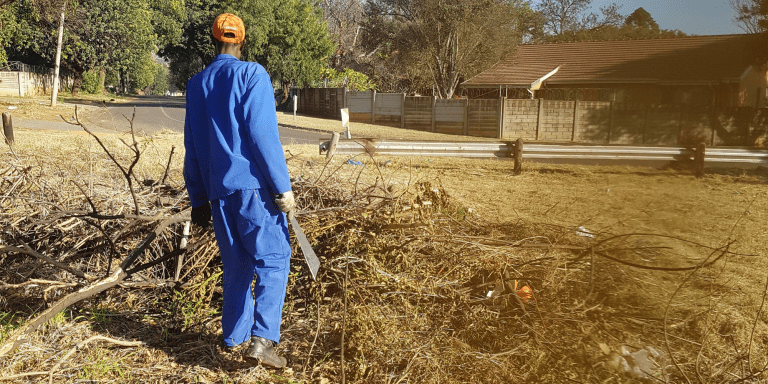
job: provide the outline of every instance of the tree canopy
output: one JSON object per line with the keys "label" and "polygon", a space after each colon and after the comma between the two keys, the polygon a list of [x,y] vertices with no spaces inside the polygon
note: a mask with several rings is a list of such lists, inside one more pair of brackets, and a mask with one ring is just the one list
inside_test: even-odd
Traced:
{"label": "tree canopy", "polygon": [[768,0],[730,0],[730,3],[736,14],[733,20],[735,24],[747,33],[758,33],[768,31]]}
{"label": "tree canopy", "polygon": [[[568,8],[570,13],[580,8],[581,14],[572,14],[568,16],[568,20],[581,20],[577,22],[568,23],[569,28],[564,29],[558,33],[545,34],[540,40],[548,42],[596,41],[605,40],[618,40],[664,38],[672,38],[686,36],[680,30],[662,30],[648,12],[642,8],[638,8],[628,16],[623,16],[619,11],[619,6],[614,3],[601,9],[602,17],[592,13],[585,16],[583,2],[589,5],[592,0],[582,0],[581,7],[575,7],[567,8],[562,5],[560,9],[563,13]],[[538,8],[544,18],[549,20],[554,16],[550,13],[551,8],[547,9]],[[571,0],[550,0],[561,5]],[[553,32],[551,24],[548,30]]]}
{"label": "tree canopy", "polygon": [[211,61],[214,57],[211,33],[211,26],[214,19],[220,12],[228,12],[241,16],[246,27],[246,45],[243,52],[243,59],[260,62],[273,78],[302,85],[320,77],[334,48],[327,28],[320,9],[312,0],[246,0],[236,5],[219,3],[213,0],[184,1],[183,7],[168,12],[159,4],[154,4],[155,10],[170,28],[156,29],[160,40],[165,43],[159,51],[159,55],[169,59],[175,85],[181,89],[185,89],[187,80]]}
{"label": "tree canopy", "polygon": [[[61,61],[61,65],[74,74],[73,92],[77,92],[81,85],[83,73],[98,67],[106,70],[127,68],[139,62],[154,49],[155,38],[150,21],[150,13],[146,0],[66,0],[66,9]],[[15,19],[15,32],[12,37],[13,44],[8,46],[9,57],[31,64],[52,67],[56,50],[59,16],[65,1],[18,0],[8,8]]]}
{"label": "tree canopy", "polygon": [[214,18],[221,12],[232,12],[242,17],[247,27],[247,36],[243,59],[258,61],[278,80],[302,84],[320,78],[334,47],[318,4],[313,0],[252,0],[224,4],[214,0],[0,0],[0,63],[10,58],[30,64],[52,67],[56,49],[59,18],[65,1],[66,11],[61,65],[75,75],[75,91],[79,88],[83,73],[97,69],[101,71],[118,71],[131,80],[133,88],[146,88],[148,81],[158,72],[156,67],[149,65],[155,52],[169,61],[175,83],[183,90],[188,79],[211,61],[214,54],[211,38],[211,26]]}
{"label": "tree canopy", "polygon": [[370,69],[375,82],[387,89],[411,92],[433,88],[440,98],[450,98],[461,80],[469,78],[486,69],[512,51],[521,40],[524,32],[522,18],[530,9],[525,1],[454,0],[431,0],[413,1],[391,0],[371,0],[366,5],[366,20],[362,29],[362,44],[373,58]]}

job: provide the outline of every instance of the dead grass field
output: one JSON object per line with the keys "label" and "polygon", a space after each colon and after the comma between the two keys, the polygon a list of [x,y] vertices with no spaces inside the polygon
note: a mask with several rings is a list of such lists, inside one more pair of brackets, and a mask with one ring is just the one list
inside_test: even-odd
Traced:
{"label": "dead grass field", "polygon": [[75,98],[69,93],[59,93],[59,101],[55,107],[50,106],[50,96],[30,96],[22,97],[0,96],[0,113],[5,112],[9,112],[13,118],[58,122],[62,121],[60,115],[69,119],[74,117],[74,109],[72,105],[67,103],[75,99],[83,105],[79,112],[85,117],[94,109],[98,107],[100,102],[104,101],[113,103],[126,101],[126,98],[106,95],[91,95],[82,93]]}
{"label": "dead grass field", "polygon": [[[334,383],[343,380],[356,383],[563,382],[761,382],[767,380],[768,327],[764,304],[768,267],[768,174],[758,171],[720,171],[696,180],[688,171],[625,167],[560,166],[525,163],[523,174],[513,177],[511,161],[443,158],[358,158],[363,166],[348,164],[339,156],[326,166],[313,145],[285,147],[301,206],[318,213],[300,218],[323,263],[320,282],[309,282],[295,247],[280,350],[289,357],[289,369],[278,371],[244,367],[239,356],[218,349],[219,270],[215,263],[187,278],[185,285],[123,286],[84,301],[55,317],[15,353],[0,359],[0,376],[21,383],[42,382],[53,367],[52,382],[201,382]],[[34,224],[59,208],[44,208],[28,201],[45,199],[33,184],[21,195],[27,202],[8,198],[17,169],[27,169],[37,182],[68,198],[59,203],[63,209],[88,208],[70,180],[83,184],[106,212],[125,212],[132,206],[124,181],[92,138],[81,132],[49,132],[46,138],[18,129],[14,156],[5,146],[0,154],[0,219],[0,245],[17,245],[22,238],[41,253],[63,248],[51,238],[40,241],[22,232],[49,233],[75,225],[77,220],[60,220],[47,232]],[[24,283],[31,279],[72,281],[71,275],[41,265],[27,254],[0,253],[0,324],[3,337],[75,287]],[[138,180],[161,178],[172,145],[177,149],[166,183],[181,191],[182,135],[166,133],[141,139],[143,156],[135,171]],[[62,259],[94,272],[105,266],[98,242]],[[622,361],[635,368],[631,355],[651,350],[659,352],[645,378],[623,372]],[[145,343],[137,348],[94,342],[73,353],[58,367],[63,355],[93,334]],[[514,280],[531,287],[535,297],[520,307],[505,283]],[[123,162],[131,155],[112,135],[100,135]],[[155,195],[144,187],[141,201],[149,207]],[[377,137],[411,137],[394,129]],[[135,237],[122,247],[124,255],[141,238]],[[126,221],[112,221],[107,229],[117,231]],[[212,239],[196,231],[191,239]],[[155,268],[153,277],[168,274]]]}

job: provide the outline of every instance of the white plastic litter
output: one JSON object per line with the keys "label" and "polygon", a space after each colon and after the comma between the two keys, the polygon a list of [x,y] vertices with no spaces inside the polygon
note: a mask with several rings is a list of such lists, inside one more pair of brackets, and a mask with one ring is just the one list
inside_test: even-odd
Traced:
{"label": "white plastic litter", "polygon": [[576,234],[580,236],[591,238],[593,238],[595,237],[593,233],[583,226],[579,226],[576,231]]}

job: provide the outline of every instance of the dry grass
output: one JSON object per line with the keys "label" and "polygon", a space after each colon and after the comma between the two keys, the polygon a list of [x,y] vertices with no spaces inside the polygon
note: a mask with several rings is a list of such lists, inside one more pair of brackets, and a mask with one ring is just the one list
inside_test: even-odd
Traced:
{"label": "dry grass", "polygon": [[[290,370],[276,371],[245,367],[239,356],[217,348],[220,272],[214,257],[206,269],[188,267],[183,285],[161,284],[144,288],[124,286],[72,306],[38,332],[16,353],[0,360],[0,376],[49,371],[76,344],[95,334],[144,342],[141,347],[124,347],[96,341],[75,353],[54,372],[53,382],[83,380],[129,382],[340,382],[343,368],[347,382],[427,383],[480,382],[755,382],[768,379],[764,371],[768,339],[763,305],[768,237],[768,176],[758,172],[719,172],[698,180],[684,171],[618,167],[592,167],[525,164],[523,175],[511,177],[512,164],[506,161],[438,158],[365,158],[363,166],[346,164],[341,156],[326,165],[314,146],[289,146],[287,156],[300,206],[311,213],[299,218],[323,263],[319,282],[310,282],[295,248],[280,351],[289,357]],[[1,246],[25,239],[32,247],[53,257],[70,240],[58,229],[77,223],[57,221],[53,227],[34,225],[45,217],[39,205],[4,198],[10,181],[18,181],[16,170],[23,169],[44,188],[55,189],[62,209],[84,208],[88,205],[69,181],[91,182],[89,192],[106,212],[124,212],[132,206],[125,183],[91,138],[79,132],[51,132],[47,139],[19,129],[15,157],[6,150],[0,163]],[[4,332],[17,327],[58,297],[77,288],[63,286],[44,292],[48,284],[32,284],[19,288],[0,288]],[[183,193],[181,135],[167,133],[141,139],[144,157],[135,170],[138,180],[161,178],[171,145],[178,147],[167,182],[173,190]],[[0,282],[21,285],[31,278],[73,282],[70,275],[43,265],[23,254],[0,254]],[[654,379],[634,379],[612,366],[622,347],[633,352],[649,346],[662,352],[661,367],[653,369]],[[93,272],[103,271],[106,259],[97,234],[91,242],[63,260]],[[513,292],[497,284],[514,279],[533,288],[535,299],[520,307]],[[36,200],[51,199],[32,184],[13,196]],[[125,162],[131,154],[112,135],[103,137]],[[167,281],[168,273],[165,266],[151,268],[145,276]],[[120,243],[123,257],[143,237],[138,234]],[[154,210],[155,192],[143,189],[142,205]],[[211,234],[193,233],[193,239],[211,245]],[[48,376],[17,377],[14,382],[39,382]],[[166,233],[168,245],[179,239],[177,229]],[[114,232],[128,222],[117,220],[107,227]],[[579,225],[596,237],[579,236]],[[694,268],[671,272],[660,268]]]}
{"label": "dry grass", "polygon": [[127,98],[105,95],[92,95],[81,93],[77,97],[73,97],[70,93],[59,93],[59,101],[55,107],[50,106],[51,99],[50,96],[28,96],[24,97],[0,96],[0,112],[9,112],[14,119],[21,119],[62,122],[60,115],[70,119],[74,117],[73,108],[72,103],[77,102],[81,104],[80,112],[82,117],[86,116],[94,109],[99,107],[102,101],[113,103],[127,101]]}

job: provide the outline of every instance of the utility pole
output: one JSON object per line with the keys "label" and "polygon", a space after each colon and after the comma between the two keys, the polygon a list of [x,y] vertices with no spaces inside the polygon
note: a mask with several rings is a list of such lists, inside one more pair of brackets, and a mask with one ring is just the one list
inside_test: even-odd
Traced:
{"label": "utility pole", "polygon": [[51,106],[56,106],[59,86],[60,60],[61,56],[63,35],[64,24],[66,5],[67,0],[64,0],[63,2],[59,28],[58,33],[58,41],[56,53],[55,58],[55,66],[53,84],[52,97],[51,102]]}

